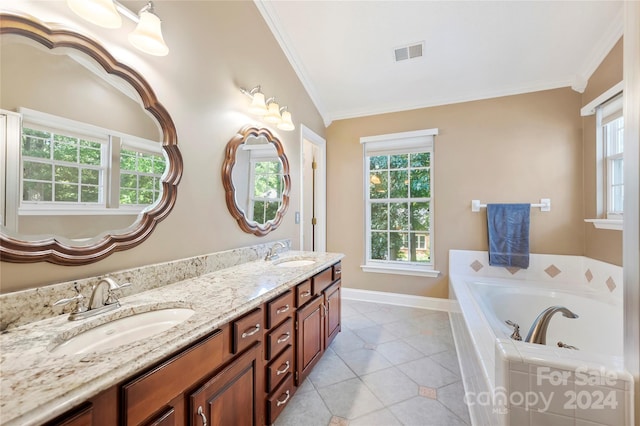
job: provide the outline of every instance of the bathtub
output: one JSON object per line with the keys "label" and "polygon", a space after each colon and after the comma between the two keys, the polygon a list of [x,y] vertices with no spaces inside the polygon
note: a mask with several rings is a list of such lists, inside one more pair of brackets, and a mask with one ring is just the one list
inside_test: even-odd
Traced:
{"label": "bathtub", "polygon": [[[465,399],[474,425],[510,425],[517,426],[552,425],[628,425],[633,423],[633,377],[624,369],[623,354],[623,318],[622,299],[611,292],[565,281],[551,281],[507,278],[464,274],[450,270],[450,298],[456,301],[450,315],[451,323],[465,388]],[[550,321],[545,345],[517,341],[510,338],[513,329],[504,322],[509,320],[520,325],[520,331],[523,341],[538,314],[545,308],[556,305],[565,306],[580,317],[575,319],[566,318],[557,312]],[[559,347],[558,342],[577,347],[577,350]]]}

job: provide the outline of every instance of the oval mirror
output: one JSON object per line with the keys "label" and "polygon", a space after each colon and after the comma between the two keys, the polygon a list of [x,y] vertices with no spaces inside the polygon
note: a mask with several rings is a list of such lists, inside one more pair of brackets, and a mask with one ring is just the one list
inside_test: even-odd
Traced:
{"label": "oval mirror", "polygon": [[268,129],[247,126],[242,129],[228,142],[222,172],[223,182],[226,194],[226,202],[230,212],[237,221],[243,231],[259,236],[263,236],[276,229],[282,220],[288,207],[290,186],[289,165],[281,143]]}
{"label": "oval mirror", "polygon": [[79,265],[95,262],[114,252],[131,248],[143,242],[172,209],[176,199],[177,186],[182,174],[182,158],[177,146],[177,135],[173,121],[143,77],[131,68],[117,61],[104,47],[84,35],[22,15],[1,13],[0,28],[2,56],[0,75],[0,139],[2,146],[0,184],[0,252],[2,261],[21,262],[45,261],[65,265]]}

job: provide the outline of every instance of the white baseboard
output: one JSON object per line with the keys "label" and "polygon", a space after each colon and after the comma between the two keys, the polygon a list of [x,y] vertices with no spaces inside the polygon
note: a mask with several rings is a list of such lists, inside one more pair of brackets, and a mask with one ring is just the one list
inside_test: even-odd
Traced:
{"label": "white baseboard", "polygon": [[342,287],[341,292],[342,298],[352,300],[372,302],[387,304],[434,310],[450,312],[455,301],[447,299],[419,296],[386,292],[356,289]]}

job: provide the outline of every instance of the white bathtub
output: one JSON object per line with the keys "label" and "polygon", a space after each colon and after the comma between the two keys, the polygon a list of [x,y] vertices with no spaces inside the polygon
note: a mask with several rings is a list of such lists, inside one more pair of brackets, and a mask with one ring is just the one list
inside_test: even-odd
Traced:
{"label": "white bathtub", "polygon": [[[450,316],[465,386],[465,396],[474,425],[510,425],[517,426],[550,425],[628,425],[633,423],[633,378],[623,367],[623,312],[621,300],[609,294],[585,286],[563,283],[497,278],[458,274],[450,270],[450,298],[457,300],[459,309],[452,311]],[[513,329],[504,323],[507,319],[519,324],[523,341],[538,314],[545,308],[556,305],[564,306],[580,316],[575,319],[564,318],[560,312],[553,316],[547,331],[547,346],[509,339]],[[558,341],[577,347],[579,351],[556,346]]]}

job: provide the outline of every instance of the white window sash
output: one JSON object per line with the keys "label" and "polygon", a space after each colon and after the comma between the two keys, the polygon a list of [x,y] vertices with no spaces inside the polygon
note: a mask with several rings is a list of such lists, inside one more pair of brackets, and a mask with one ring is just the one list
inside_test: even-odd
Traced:
{"label": "white window sash", "polygon": [[[364,137],[360,139],[363,149],[364,172],[363,181],[363,194],[365,202],[365,244],[364,263],[361,267],[366,272],[375,272],[410,275],[428,276],[433,277],[438,276],[439,272],[434,270],[435,260],[434,255],[433,214],[434,210],[433,205],[434,185],[433,172],[434,136],[438,135],[438,129],[428,129],[419,131]],[[427,232],[430,237],[430,263],[418,262],[381,260],[370,259],[371,247],[371,237],[372,233],[370,212],[372,203],[392,203],[395,202],[430,202],[430,228]],[[369,167],[369,158],[375,156],[415,153],[428,151],[431,155],[430,172],[431,197],[392,199],[369,199],[369,177],[371,171]],[[388,228],[385,232],[389,232]]]}

